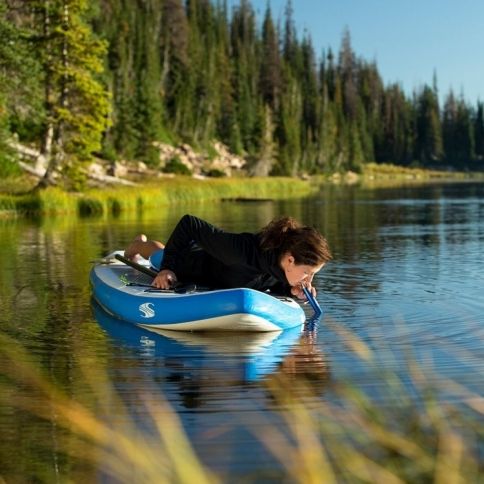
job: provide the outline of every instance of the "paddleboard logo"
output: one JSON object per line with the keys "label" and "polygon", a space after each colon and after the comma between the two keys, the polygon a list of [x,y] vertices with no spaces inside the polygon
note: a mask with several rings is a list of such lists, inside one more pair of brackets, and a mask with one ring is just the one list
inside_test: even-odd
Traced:
{"label": "paddleboard logo", "polygon": [[145,318],[151,318],[155,316],[155,312],[153,308],[153,303],[144,303],[139,306],[140,313],[141,312],[142,313],[142,317]]}

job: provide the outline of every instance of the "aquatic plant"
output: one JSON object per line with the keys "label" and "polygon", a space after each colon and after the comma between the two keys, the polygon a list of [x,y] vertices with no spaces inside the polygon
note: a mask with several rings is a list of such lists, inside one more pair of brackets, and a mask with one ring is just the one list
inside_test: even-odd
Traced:
{"label": "aquatic plant", "polygon": [[301,180],[286,178],[251,178],[243,179],[213,178],[201,180],[180,176],[137,187],[124,187],[92,189],[81,193],[71,193],[55,188],[49,188],[43,191],[29,193],[21,195],[0,195],[0,210],[14,210],[20,214],[58,214],[68,213],[85,215],[116,214],[167,205],[182,202],[209,202],[230,199],[274,199],[306,196],[315,190],[315,186]]}
{"label": "aquatic plant", "polygon": [[[89,462],[102,473],[118,482],[132,483],[135,475],[137,482],[150,483],[171,482],[208,484],[218,482],[217,478],[201,465],[190,446],[177,415],[159,395],[138,395],[146,409],[146,416],[152,419],[145,421],[146,428],[152,429],[152,434],[139,431],[124,409],[124,417],[117,421],[111,419],[106,404],[106,399],[123,413],[123,402],[111,387],[106,375],[98,375],[94,379],[90,371],[92,361],[84,362],[84,384],[91,387],[96,398],[95,404],[89,406],[73,399],[60,390],[58,386],[30,363],[28,354],[5,335],[0,335],[0,357],[2,372],[0,397],[22,410],[47,421],[55,420],[55,425],[63,428],[76,439],[67,439],[57,451],[66,454],[76,461]],[[42,476],[28,476],[34,480],[43,481]],[[69,482],[71,476],[62,475]]]}
{"label": "aquatic plant", "polygon": [[[323,379],[300,378],[298,368],[309,374],[312,359],[318,366],[316,371],[321,372],[321,361],[318,355],[302,352],[292,364],[266,377],[261,384],[267,391],[283,423],[279,426],[267,421],[264,413],[250,412],[251,426],[257,436],[279,461],[286,481],[295,483],[368,482],[400,483],[407,482],[479,482],[484,470],[479,459],[479,446],[484,434],[484,398],[459,384],[426,372],[412,359],[407,360],[407,373],[412,377],[404,381],[395,373],[382,370],[378,392],[370,395],[354,385]],[[176,413],[157,391],[140,391],[137,398],[144,408],[142,429],[130,418],[120,395],[115,392],[107,376],[88,371],[96,366],[90,358],[83,362],[85,383],[92,391],[96,401],[84,404],[62,393],[54,382],[28,363],[28,355],[11,340],[0,336],[0,357],[3,376],[0,394],[12,404],[47,421],[52,419],[76,437],[75,443],[70,439],[57,449],[77,460],[88,462],[118,482],[154,482],[207,483],[222,480],[202,464],[191,447]],[[375,356],[365,343],[342,327],[326,320],[362,364],[379,371]],[[108,410],[114,406],[118,417],[114,417]],[[325,397],[321,398],[321,384],[326,389]],[[440,392],[446,392],[445,401],[439,398]],[[29,398],[34,391],[36,399]]]}

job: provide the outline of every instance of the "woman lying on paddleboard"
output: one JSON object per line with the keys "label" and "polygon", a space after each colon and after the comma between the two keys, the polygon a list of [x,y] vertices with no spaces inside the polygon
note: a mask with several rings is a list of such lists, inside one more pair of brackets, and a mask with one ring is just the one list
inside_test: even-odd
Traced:
{"label": "woman lying on paddleboard", "polygon": [[143,234],[136,237],[125,251],[125,258],[134,259],[139,255],[146,259],[158,260],[159,273],[153,281],[153,286],[162,289],[168,289],[176,282],[192,283],[213,288],[231,288],[242,287],[271,292],[281,295],[292,295],[304,300],[303,285],[315,296],[316,292],[311,284],[314,276],[332,257],[327,241],[316,229],[302,225],[293,218],[287,217],[272,221],[258,233],[230,233],[214,226],[203,220],[191,215],[185,215],[180,220],[165,245],[158,241],[149,239]]}

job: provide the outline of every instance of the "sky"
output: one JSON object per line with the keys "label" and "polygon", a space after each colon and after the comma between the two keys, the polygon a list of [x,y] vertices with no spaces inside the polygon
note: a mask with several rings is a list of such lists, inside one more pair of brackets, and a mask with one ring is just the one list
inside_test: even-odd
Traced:
{"label": "sky", "polygon": [[[462,95],[471,104],[484,100],[484,0],[292,0],[293,16],[300,39],[305,30],[310,34],[317,55],[331,47],[336,54],[339,50],[344,29],[349,29],[353,50],[356,55],[368,61],[375,61],[385,84],[398,82],[407,94],[425,84],[432,85],[434,73],[437,77],[437,83],[441,100],[452,90],[457,95]],[[261,21],[269,2],[274,21],[283,21],[287,0],[249,0]],[[238,5],[240,0],[229,0],[229,6]]]}

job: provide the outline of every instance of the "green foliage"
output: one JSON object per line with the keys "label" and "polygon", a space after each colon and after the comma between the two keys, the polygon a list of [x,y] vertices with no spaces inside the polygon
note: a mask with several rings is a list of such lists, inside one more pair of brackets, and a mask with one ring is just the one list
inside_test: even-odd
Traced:
{"label": "green foliage", "polygon": [[226,173],[222,170],[214,168],[212,168],[208,170],[203,173],[208,177],[215,178],[222,178],[226,176]]}
{"label": "green foliage", "polygon": [[[10,17],[10,34],[14,46],[19,47],[22,58],[21,62],[15,55],[10,55],[9,65],[14,74],[9,91],[21,96],[20,81],[28,78],[21,64],[32,67],[30,84],[35,87],[34,94],[21,101],[19,105],[8,108],[12,127],[19,128],[19,135],[27,137],[26,141],[37,141],[48,163],[45,179],[46,184],[53,182],[56,174],[67,180],[69,173],[77,173],[79,164],[91,158],[93,152],[100,150],[102,135],[108,125],[109,95],[98,78],[103,69],[103,61],[107,44],[94,36],[90,26],[86,21],[87,2],[83,0],[62,0],[58,2],[48,2],[44,0],[36,0],[23,4],[9,6],[7,12]],[[25,123],[22,118],[23,113],[33,111],[38,115]],[[26,134],[33,124],[36,139],[30,139]],[[43,102],[43,110],[35,108]]]}
{"label": "green foliage", "polygon": [[484,160],[484,106],[482,102],[478,102],[476,114],[474,120],[474,132],[475,146],[476,158],[481,161]]}
{"label": "green foliage", "polygon": [[415,153],[417,158],[424,163],[429,163],[440,161],[443,155],[442,136],[440,121],[440,115],[437,95],[429,86],[425,86],[417,96],[416,117],[416,130]]}
{"label": "green foliage", "polygon": [[[3,119],[0,115],[0,178],[5,178],[10,176],[14,176],[19,174],[20,170],[18,166],[15,162],[15,153],[12,149],[8,144],[8,140],[9,136],[8,127],[5,117]],[[0,98],[0,110],[1,108],[1,96]]]}
{"label": "green foliage", "polygon": [[169,160],[166,164],[163,170],[166,173],[171,173],[181,175],[191,175],[191,171],[186,165],[181,162],[178,156],[175,156]]}
{"label": "green foliage", "polygon": [[122,0],[59,0],[55,2],[35,1],[0,4],[0,116],[5,138],[15,131],[22,141],[37,144],[52,162],[51,172],[75,176],[68,186],[79,186],[77,174],[83,161],[98,153],[111,160],[118,158],[141,160],[154,167],[160,164],[155,142],[187,142],[206,150],[215,139],[224,142],[235,153],[246,156],[255,171],[274,174],[323,173],[349,170],[358,171],[368,162],[436,165],[443,163],[462,168],[484,158],[484,120],[482,104],[475,109],[462,99],[452,101],[452,93],[441,111],[435,81],[432,87],[423,85],[409,98],[398,83],[385,86],[375,63],[363,60],[352,50],[350,31],[344,31],[339,52],[329,50],[318,59],[308,33],[299,38],[290,1],[279,28],[275,25],[269,3],[260,24],[249,0],[241,0],[229,13],[225,2],[202,0],[147,0],[139,3]]}
{"label": "green foliage", "polygon": [[8,129],[19,134],[23,138],[30,140],[39,135],[39,125],[44,114],[40,81],[41,77],[41,67],[39,58],[34,53],[29,39],[33,32],[30,25],[23,20],[17,9],[4,2],[0,2],[0,122],[4,130]]}
{"label": "green foliage", "polygon": [[[0,7],[0,178],[14,177],[20,174],[20,169],[16,161],[16,154],[9,144],[13,130],[22,134],[33,133],[29,136],[36,134],[35,121],[38,117],[36,113],[42,112],[38,102],[38,92],[36,83],[38,72],[38,63],[29,52],[28,45],[24,38],[28,33],[27,29],[16,24],[5,3],[1,2]],[[22,126],[28,124],[28,129],[22,130]]]}

